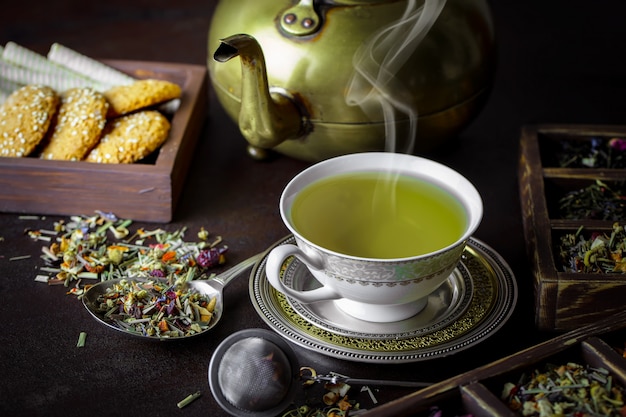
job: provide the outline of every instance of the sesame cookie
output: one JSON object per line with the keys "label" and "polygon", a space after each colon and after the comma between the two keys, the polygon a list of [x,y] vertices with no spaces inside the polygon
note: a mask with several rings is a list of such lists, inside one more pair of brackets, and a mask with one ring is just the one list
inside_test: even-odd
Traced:
{"label": "sesame cookie", "polygon": [[167,118],[157,111],[148,110],[134,113],[114,119],[108,121],[106,125],[99,143],[87,156],[85,160],[89,162],[104,163],[132,163],[146,157],[155,150],[168,138],[170,123]]}
{"label": "sesame cookie", "polygon": [[74,161],[83,159],[87,154],[98,142],[106,122],[106,116],[109,105],[104,95],[87,86],[68,90],[62,94],[59,109],[54,119],[45,145],[41,155],[43,159],[66,160]]}
{"label": "sesame cookie", "polygon": [[27,85],[13,92],[0,107],[0,157],[20,157],[29,155],[45,137],[59,102],[59,95],[50,87],[38,85]]}
{"label": "sesame cookie", "polygon": [[110,104],[108,116],[110,118],[126,114],[174,99],[181,97],[181,89],[179,85],[165,80],[149,79],[138,80],[131,84],[125,85],[115,86],[104,92],[105,96]]}

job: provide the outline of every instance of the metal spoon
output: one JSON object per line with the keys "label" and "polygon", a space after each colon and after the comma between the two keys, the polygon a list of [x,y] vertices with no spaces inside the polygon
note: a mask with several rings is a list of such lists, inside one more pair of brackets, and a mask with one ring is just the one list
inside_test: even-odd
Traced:
{"label": "metal spoon", "polygon": [[[223,290],[231,281],[262,258],[265,252],[261,252],[243,261],[231,268],[207,280],[193,280],[186,283],[189,288],[197,292],[210,298],[216,297],[216,302],[212,318],[208,325],[202,331],[189,336],[183,336],[187,338],[200,335],[205,333],[215,326],[219,322],[222,317],[224,308],[223,297]],[[177,340],[184,337],[165,337],[151,336],[128,330],[122,327],[113,321],[105,318],[103,313],[98,309],[98,297],[107,292],[107,290],[124,279],[128,280],[147,281],[147,279],[129,278],[122,278],[103,281],[90,287],[85,293],[82,298],[84,305],[89,312],[96,320],[110,328],[131,335],[147,339],[164,341],[171,340]]]}
{"label": "metal spoon", "polygon": [[334,384],[343,383],[355,385],[364,385],[387,386],[399,387],[422,388],[432,385],[434,383],[428,382],[402,381],[398,380],[384,380],[376,379],[354,378],[337,374],[330,374],[328,375],[301,376],[302,379],[315,382],[327,383]]}

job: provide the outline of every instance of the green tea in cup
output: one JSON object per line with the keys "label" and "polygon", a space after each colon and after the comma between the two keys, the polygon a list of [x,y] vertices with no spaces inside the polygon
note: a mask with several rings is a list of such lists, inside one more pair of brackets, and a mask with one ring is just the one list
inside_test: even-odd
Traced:
{"label": "green tea in cup", "polygon": [[[295,239],[295,244],[278,245],[268,253],[265,270],[268,281],[277,290],[302,303],[311,303],[331,300],[343,312],[357,319],[376,322],[391,322],[407,319],[423,310],[431,293],[448,280],[461,258],[469,238],[479,226],[483,211],[482,200],[476,188],[461,174],[440,163],[413,155],[376,152],[368,152],[335,157],[315,164],[296,175],[286,186],[281,195],[279,207],[282,220]],[[294,257],[304,264],[311,276],[310,289],[296,289],[286,285],[281,276],[285,262]]]}
{"label": "green tea in cup", "polygon": [[458,199],[448,191],[428,181],[407,175],[396,175],[386,172],[354,172],[332,176],[315,181],[301,190],[295,198],[289,211],[292,223],[299,233],[313,243],[327,249],[350,256],[385,259],[412,257],[433,252],[451,245],[462,236],[467,226],[467,215],[464,207]]}

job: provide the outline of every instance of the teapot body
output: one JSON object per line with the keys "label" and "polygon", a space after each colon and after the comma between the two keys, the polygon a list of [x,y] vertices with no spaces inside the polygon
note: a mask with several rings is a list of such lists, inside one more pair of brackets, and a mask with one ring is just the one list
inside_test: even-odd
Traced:
{"label": "teapot body", "polygon": [[[495,42],[490,11],[485,0],[447,0],[435,19],[409,52],[400,50],[396,57],[384,57],[395,64],[393,74],[369,68],[359,69],[360,59],[386,52],[382,38],[374,38],[377,33],[388,34],[405,15],[409,1],[353,0],[323,2],[286,0],[223,0],[217,5],[210,27],[208,39],[208,65],[210,81],[219,101],[229,116],[236,120],[241,116],[243,90],[241,63],[236,60],[217,62],[211,57],[222,39],[236,33],[246,33],[258,41],[265,59],[265,70],[269,86],[285,92],[297,100],[309,127],[299,137],[286,140],[274,147],[275,151],[300,159],[314,161],[352,152],[411,149],[418,152],[433,149],[457,134],[479,113],[492,83],[495,61]],[[371,93],[371,77],[381,79],[383,95],[401,104],[391,112],[356,104],[348,96],[363,97]],[[301,14],[311,13],[314,27],[307,31]],[[392,47],[406,38],[406,32],[399,32],[399,38],[389,42]],[[295,18],[296,30],[289,26],[289,17]],[[373,51],[367,51],[369,41]]]}

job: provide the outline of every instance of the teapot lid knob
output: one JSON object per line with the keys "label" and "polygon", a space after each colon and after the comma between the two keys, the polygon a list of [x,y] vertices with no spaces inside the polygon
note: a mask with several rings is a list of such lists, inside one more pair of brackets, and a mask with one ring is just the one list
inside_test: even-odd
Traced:
{"label": "teapot lid knob", "polygon": [[321,18],[314,8],[313,0],[301,0],[294,6],[284,11],[280,20],[280,27],[286,32],[292,35],[299,36],[305,36],[315,33],[319,28],[321,24]]}

